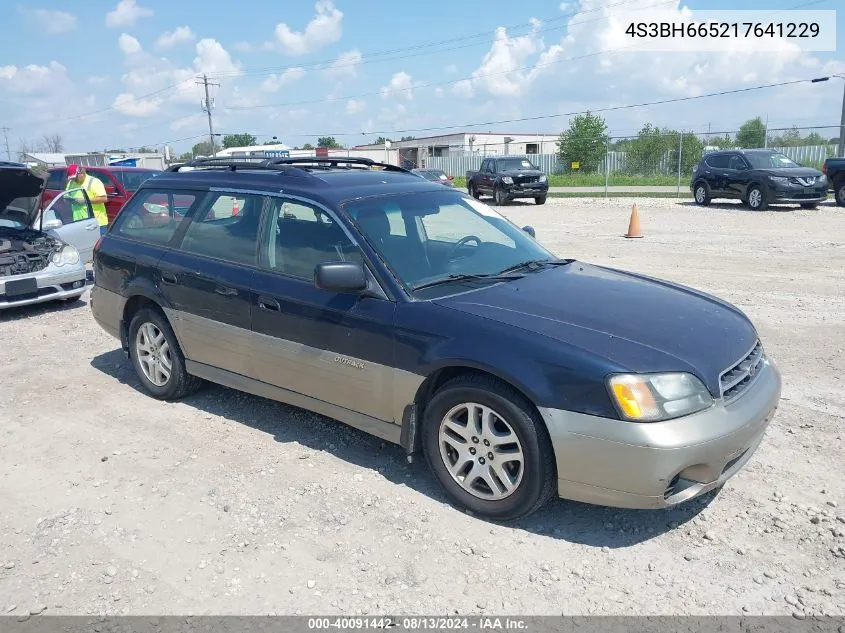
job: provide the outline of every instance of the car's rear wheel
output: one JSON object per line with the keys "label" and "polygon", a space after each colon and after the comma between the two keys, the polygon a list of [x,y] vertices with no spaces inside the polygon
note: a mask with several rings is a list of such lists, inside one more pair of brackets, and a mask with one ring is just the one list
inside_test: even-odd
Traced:
{"label": "car's rear wheel", "polygon": [[131,321],[128,334],[130,356],[138,376],[145,390],[151,395],[159,399],[168,400],[181,398],[195,391],[203,383],[200,379],[188,374],[185,368],[185,360],[174,333],[167,320],[161,312],[148,308],[143,308],[134,315]]}
{"label": "car's rear wheel", "polygon": [[468,186],[468,191],[469,195],[476,199],[480,199],[480,195],[475,187],[471,182]]}
{"label": "car's rear wheel", "polygon": [[540,196],[534,198],[535,202],[537,205],[541,205],[545,204],[547,200],[547,196]]}
{"label": "car's rear wheel", "polygon": [[710,191],[708,186],[705,182],[701,181],[695,184],[694,191],[694,198],[697,205],[704,206],[710,205],[711,200]]}
{"label": "car's rear wheel", "polygon": [[839,206],[845,206],[845,179],[838,182],[834,189],[834,193],[836,204]]}
{"label": "car's rear wheel", "polygon": [[816,209],[818,205],[817,203],[803,203],[800,205],[802,209],[806,209],[809,210]]}
{"label": "car's rear wheel", "polygon": [[530,403],[513,388],[491,377],[480,375],[465,375],[451,380],[441,387],[426,406],[423,424],[423,446],[428,463],[453,502],[485,518],[496,520],[512,520],[532,514],[556,495],[556,470],[550,442],[543,420]]}
{"label": "car's rear wheel", "polygon": [[748,190],[747,199],[747,203],[750,208],[755,211],[761,211],[766,209],[768,205],[765,196],[765,192],[762,187],[758,185],[754,185]]}

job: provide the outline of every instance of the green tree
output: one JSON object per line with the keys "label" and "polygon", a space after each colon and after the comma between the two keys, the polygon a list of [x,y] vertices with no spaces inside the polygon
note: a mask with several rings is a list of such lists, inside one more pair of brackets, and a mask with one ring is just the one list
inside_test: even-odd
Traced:
{"label": "green tree", "polygon": [[383,136],[379,136],[372,144],[375,145],[384,145],[386,141],[391,141],[392,143],[392,140],[387,138]]}
{"label": "green tree", "polygon": [[667,153],[672,149],[672,143],[668,134],[654,126],[649,122],[642,127],[636,138],[631,141],[627,149],[625,161],[625,169],[629,174],[644,175],[650,175],[665,172]]}
{"label": "green tree", "polygon": [[726,134],[727,135],[715,137],[710,138],[706,145],[717,147],[721,149],[731,149],[736,146],[735,142],[733,138]]}
{"label": "green tree", "polygon": [[192,147],[192,152],[194,156],[211,156],[213,153],[213,149],[210,141],[203,141],[196,144]]}
{"label": "green tree", "polygon": [[580,163],[579,170],[588,173],[597,172],[605,156],[608,142],[607,126],[603,118],[589,113],[577,115],[571,119],[567,130],[562,132],[557,142],[559,160],[563,165],[568,166],[575,162]]}
{"label": "green tree", "polygon": [[399,140],[404,141],[409,141],[414,140],[417,138],[414,136],[404,136]]}
{"label": "green tree", "polygon": [[224,149],[235,147],[244,147],[256,145],[257,141],[256,137],[250,134],[244,133],[239,134],[225,135],[222,142]]}
{"label": "green tree", "polygon": [[704,153],[704,144],[698,136],[694,133],[689,132],[681,133],[673,130],[666,134],[667,140],[671,147],[669,159],[673,174],[677,173],[679,153],[680,151],[680,168],[682,174],[689,174],[696,163],[701,160]]}
{"label": "green tree", "polygon": [[338,143],[334,137],[320,137],[317,141],[317,147],[334,148],[342,148],[343,146],[339,143]]}
{"label": "green tree", "polygon": [[302,147],[301,149],[304,150],[312,150],[315,148],[309,143],[305,143]]}
{"label": "green tree", "polygon": [[755,117],[754,119],[750,119],[741,125],[736,136],[736,140],[738,147],[747,149],[764,147],[766,143],[766,126],[760,117]]}

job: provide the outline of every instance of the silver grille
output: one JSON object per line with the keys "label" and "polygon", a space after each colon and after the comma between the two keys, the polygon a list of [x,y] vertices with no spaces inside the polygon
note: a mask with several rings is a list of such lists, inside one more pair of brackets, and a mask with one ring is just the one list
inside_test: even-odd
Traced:
{"label": "silver grille", "polygon": [[745,391],[756,379],[762,367],[765,355],[761,344],[758,340],[752,350],[744,357],[720,375],[720,386],[722,397],[726,402],[735,399]]}

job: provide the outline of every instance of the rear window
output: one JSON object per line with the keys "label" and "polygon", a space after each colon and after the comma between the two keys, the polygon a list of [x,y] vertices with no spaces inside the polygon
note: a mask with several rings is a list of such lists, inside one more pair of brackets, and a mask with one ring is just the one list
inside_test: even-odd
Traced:
{"label": "rear window", "polygon": [[161,172],[154,170],[144,170],[142,171],[119,171],[113,172],[113,176],[118,180],[127,191],[137,191],[140,187],[142,183]]}

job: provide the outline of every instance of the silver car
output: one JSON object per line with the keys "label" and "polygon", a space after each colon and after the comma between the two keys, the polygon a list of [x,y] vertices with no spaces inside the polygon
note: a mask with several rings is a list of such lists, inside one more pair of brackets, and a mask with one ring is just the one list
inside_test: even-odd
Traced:
{"label": "silver car", "polygon": [[[45,181],[23,164],[0,161],[0,309],[23,306],[55,300],[76,300],[84,293],[86,286],[86,263],[92,260],[94,247],[100,236],[99,225],[84,189],[71,189],[56,197],[44,211],[39,210]],[[85,211],[83,219],[73,219],[71,200],[78,210],[81,206]]]}

